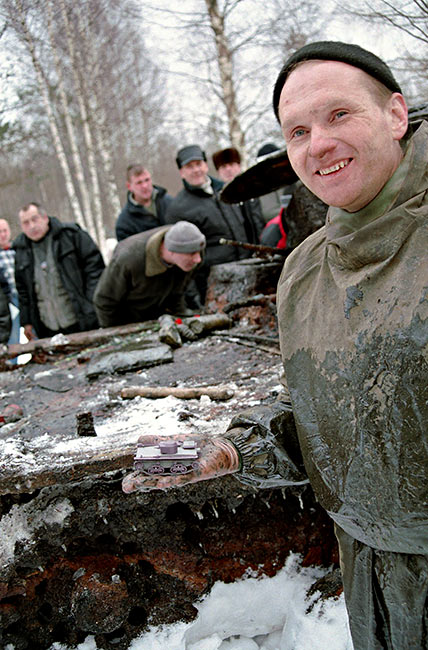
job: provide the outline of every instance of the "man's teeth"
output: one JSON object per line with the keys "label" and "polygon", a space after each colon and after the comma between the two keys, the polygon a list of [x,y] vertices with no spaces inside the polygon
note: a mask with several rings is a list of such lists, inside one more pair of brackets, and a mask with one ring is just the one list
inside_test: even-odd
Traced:
{"label": "man's teeth", "polygon": [[321,170],[319,170],[319,174],[321,175],[325,175],[338,171],[338,170],[343,168],[348,165],[348,161],[342,161],[329,168]]}

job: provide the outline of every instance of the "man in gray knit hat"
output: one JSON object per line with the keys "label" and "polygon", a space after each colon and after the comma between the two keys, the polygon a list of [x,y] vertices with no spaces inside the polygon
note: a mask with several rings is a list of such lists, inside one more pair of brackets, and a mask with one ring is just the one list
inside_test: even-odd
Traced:
{"label": "man in gray knit hat", "polygon": [[206,241],[205,237],[195,225],[186,221],[180,221],[172,226],[165,226],[142,232],[127,238],[117,245],[110,263],[101,276],[94,294],[94,304],[100,324],[104,327],[154,319],[165,312],[183,316],[190,313],[185,302],[185,292],[191,278],[193,270],[201,263]]}
{"label": "man in gray knit hat", "polygon": [[428,322],[427,254],[428,244],[428,122],[408,124],[408,112],[400,87],[383,60],[355,45],[325,41],[301,47],[285,64],[275,85],[273,105],[283,132],[291,165],[304,184],[329,206],[325,225],[306,239],[286,259],[277,292],[278,319],[287,392],[277,401],[238,415],[224,436],[207,443],[199,470],[178,479],[125,477],[124,491],[152,485],[162,488],[232,473],[241,481],[263,489],[310,482],[318,500],[333,520],[339,548],[345,598],[354,650],[419,650],[428,648],[428,514],[427,510]]}

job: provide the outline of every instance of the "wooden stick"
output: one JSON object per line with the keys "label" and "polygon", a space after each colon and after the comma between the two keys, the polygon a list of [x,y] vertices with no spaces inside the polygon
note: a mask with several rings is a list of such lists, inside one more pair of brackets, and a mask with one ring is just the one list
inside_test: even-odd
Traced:
{"label": "wooden stick", "polygon": [[234,338],[248,340],[260,343],[273,344],[279,345],[279,337],[275,337],[261,336],[248,333],[216,332],[215,336],[225,337],[229,339],[233,337]]}
{"label": "wooden stick", "polygon": [[42,351],[51,353],[60,352],[68,352],[78,350],[91,345],[98,345],[102,343],[110,341],[114,336],[124,336],[146,330],[152,329],[158,325],[158,321],[146,321],[144,322],[93,330],[64,335],[64,343],[52,344],[52,338],[35,339],[23,344],[10,344],[8,347],[8,352],[5,356],[11,358],[22,354],[31,353],[37,353],[37,351]]}
{"label": "wooden stick", "polygon": [[235,338],[231,335],[230,337],[225,337],[230,341],[239,345],[245,346],[276,355],[281,357],[281,351],[274,347],[268,347],[264,345],[257,344],[247,341]]}
{"label": "wooden stick", "polygon": [[228,388],[214,387],[171,387],[167,386],[161,387],[137,386],[124,387],[120,392],[120,396],[125,399],[131,399],[138,396],[149,398],[159,398],[166,397],[171,395],[181,399],[191,399],[198,398],[204,395],[208,395],[211,399],[218,400],[227,400],[234,396],[234,391]]}

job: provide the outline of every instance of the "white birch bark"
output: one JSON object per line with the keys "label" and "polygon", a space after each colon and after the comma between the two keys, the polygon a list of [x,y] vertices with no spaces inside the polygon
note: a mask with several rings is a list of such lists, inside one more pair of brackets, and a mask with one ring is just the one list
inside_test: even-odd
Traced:
{"label": "white birch bark", "polygon": [[106,237],[103,216],[100,185],[98,176],[96,158],[96,151],[90,127],[86,99],[84,95],[84,89],[81,82],[82,68],[82,63],[75,46],[64,0],[60,0],[59,4],[65,28],[66,39],[68,51],[70,58],[74,91],[79,110],[86,150],[89,177],[92,196],[92,206],[96,232],[96,239],[105,260],[107,255]]}
{"label": "white birch bark", "polygon": [[229,134],[231,145],[239,150],[244,168],[247,165],[245,141],[245,136],[241,126],[239,113],[237,105],[235,88],[233,78],[233,55],[230,47],[225,28],[224,16],[220,12],[217,0],[205,0],[210,22],[211,28],[214,34],[217,54],[217,60],[219,69],[222,92],[221,97],[226,109],[228,122]]}
{"label": "white birch bark", "polygon": [[55,41],[53,23],[54,19],[51,2],[48,0],[45,5],[48,30],[52,54],[55,66],[58,82],[58,91],[60,104],[62,111],[74,166],[74,170],[79,189],[83,207],[83,213],[87,231],[94,240],[97,241],[97,235],[92,214],[91,203],[86,183],[84,170],[80,155],[77,137],[73,123],[65,89],[61,63]]}
{"label": "white birch bark", "polygon": [[49,89],[39,60],[37,55],[34,41],[27,25],[25,14],[21,0],[16,0],[15,7],[19,17],[19,21],[23,36],[30,54],[34,69],[38,86],[47,115],[55,151],[64,176],[67,195],[77,222],[82,228],[86,228],[84,219],[76,192],[73,183],[71,172],[61,139],[54,112],[49,95]]}
{"label": "white birch bark", "polygon": [[[106,190],[107,202],[114,213],[115,218],[119,214],[121,207],[118,190],[113,170],[113,158],[112,147],[109,133],[106,125],[107,123],[105,112],[99,98],[102,94],[99,87],[100,86],[96,56],[94,50],[95,37],[91,30],[89,20],[84,21],[81,7],[78,2],[75,7],[79,26],[79,31],[84,39],[85,44],[93,81],[90,106],[91,110],[90,118],[99,153],[102,161],[106,182]],[[84,83],[84,76],[82,80]]]}

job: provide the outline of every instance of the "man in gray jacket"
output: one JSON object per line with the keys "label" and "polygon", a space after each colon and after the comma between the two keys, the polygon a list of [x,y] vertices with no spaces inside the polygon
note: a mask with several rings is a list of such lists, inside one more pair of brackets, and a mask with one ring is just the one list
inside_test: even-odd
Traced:
{"label": "man in gray jacket", "polygon": [[184,299],[184,293],[193,271],[201,262],[206,239],[195,225],[185,221],[180,221],[173,225],[156,228],[128,237],[117,245],[110,263],[101,276],[94,294],[94,305],[101,326],[106,327],[154,319],[163,313],[184,314],[188,311]]}
{"label": "man in gray jacket", "polygon": [[309,479],[318,499],[334,521],[354,650],[419,650],[428,648],[427,628],[428,577],[427,454],[428,298],[426,256],[428,248],[428,123],[408,125],[408,112],[401,90],[385,62],[355,45],[325,41],[306,45],[291,56],[281,71],[274,89],[274,109],[283,130],[290,162],[305,186],[330,206],[325,226],[306,239],[287,257],[278,288],[278,314],[284,370],[289,396],[234,418],[225,437],[207,442],[200,469],[181,478],[146,479],[134,474],[124,479],[124,491],[152,486],[163,488],[235,472],[238,480],[263,488],[303,483]]}

